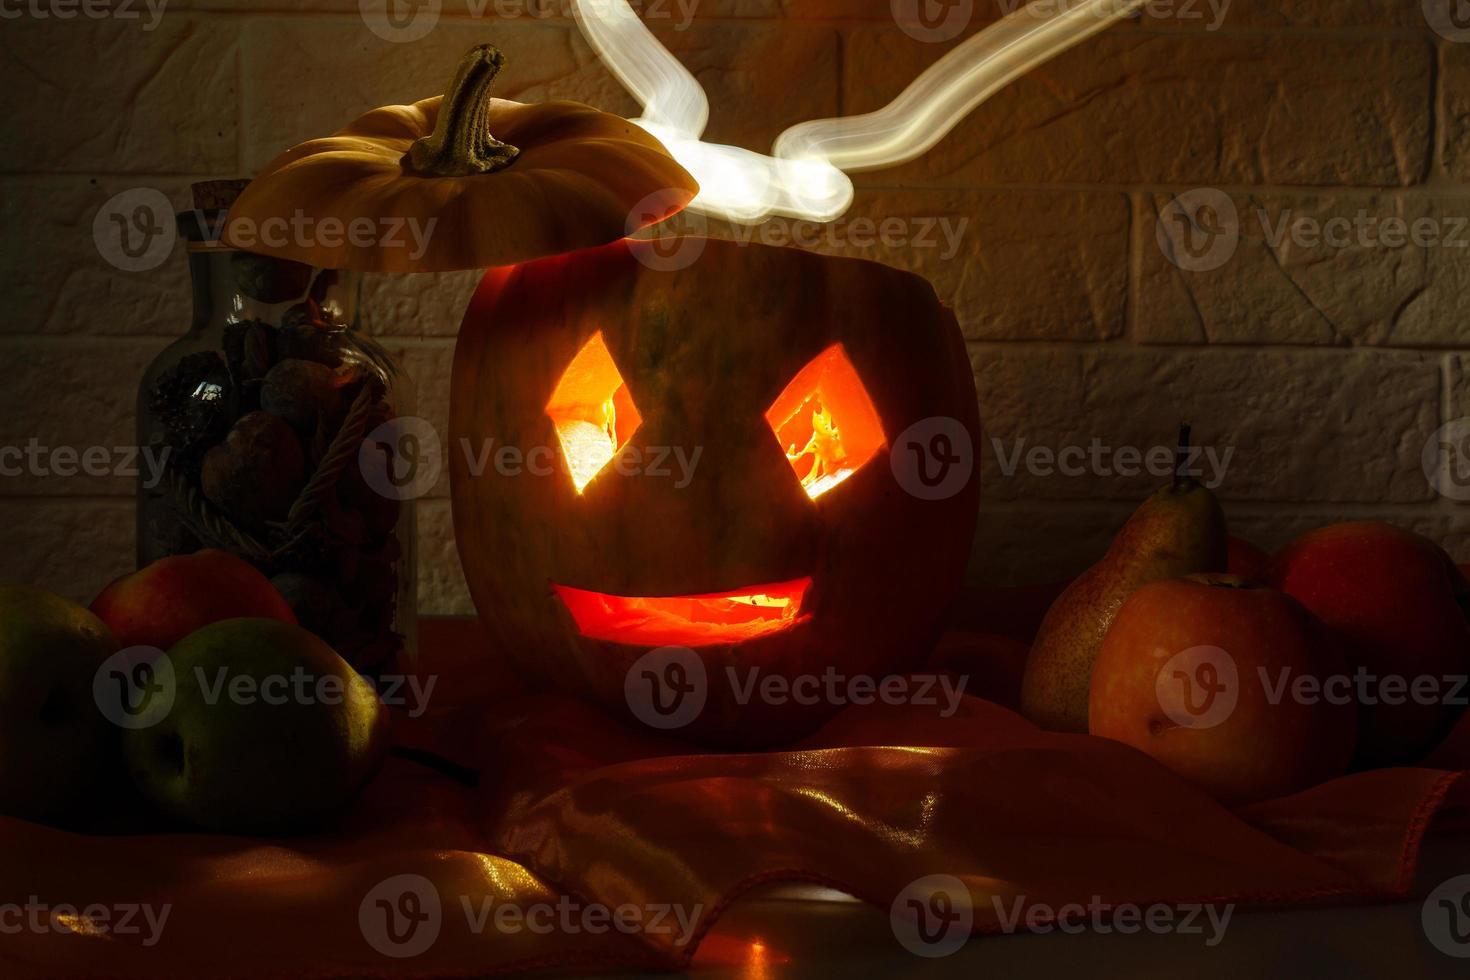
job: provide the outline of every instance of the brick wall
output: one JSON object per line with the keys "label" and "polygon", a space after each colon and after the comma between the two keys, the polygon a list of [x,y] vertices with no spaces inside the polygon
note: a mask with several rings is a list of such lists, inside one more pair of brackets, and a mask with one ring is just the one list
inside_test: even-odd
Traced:
{"label": "brick wall", "polygon": [[[1470,44],[1435,31],[1450,0],[1251,0],[1159,0],[1149,15],[1113,29],[1000,93],[921,160],[860,176],[856,207],[814,245],[919,270],[956,309],[969,342],[985,422],[984,495],[974,574],[997,582],[1056,577],[1086,565],[1157,477],[1105,475],[1095,463],[1074,477],[1024,462],[1030,450],[1166,445],[1183,417],[1217,453],[1232,452],[1222,492],[1234,530],[1269,547],[1310,526],[1350,517],[1386,517],[1430,533],[1470,561],[1470,519],[1426,479],[1421,453],[1437,427],[1470,413]],[[414,43],[389,43],[365,28],[356,0],[171,0],[154,27],[141,0],[129,3],[139,19],[23,16],[0,23],[0,81],[8,93],[0,193],[5,223],[0,446],[121,446],[130,443],[135,382],[145,363],[189,322],[183,256],[147,274],[122,274],[98,257],[92,216],[117,191],[155,187],[182,205],[192,180],[250,173],[287,144],[328,132],[369,106],[433,95],[465,47],[491,38],[511,56],[498,94],[529,100],[564,96],[630,115],[637,107],[597,61],[556,0],[527,0],[529,7],[447,0],[438,27]],[[953,43],[922,43],[896,27],[884,0],[662,0],[647,19],[711,94],[710,138],[765,149],[783,128],[800,121],[879,107]],[[131,564],[131,480],[118,476],[25,475],[0,479],[0,579],[32,581],[84,598]],[[365,325],[401,357],[419,383],[421,414],[442,425],[454,334],[473,275],[371,280]],[[432,612],[467,610],[443,485],[421,504],[422,606]],[[1183,193],[1238,215],[1239,233],[1225,262],[1165,248],[1157,229],[1179,229],[1171,203]],[[975,0],[965,37],[1011,0]],[[884,244],[859,219],[900,219]],[[1397,242],[1391,218],[1422,232]],[[812,233],[786,223],[756,234]]]}

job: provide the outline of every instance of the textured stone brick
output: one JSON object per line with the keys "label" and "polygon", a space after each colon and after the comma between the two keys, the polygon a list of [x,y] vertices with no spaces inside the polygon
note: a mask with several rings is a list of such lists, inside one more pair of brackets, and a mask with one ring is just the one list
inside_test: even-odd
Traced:
{"label": "textured stone brick", "polygon": [[7,152],[0,166],[6,172],[149,173],[231,175],[237,167],[237,31],[227,23],[164,15],[153,30],[144,30],[145,21],[8,19],[0,36],[0,89],[23,96],[10,99],[6,111]]}
{"label": "textured stone brick", "polygon": [[1151,0],[1136,18],[1137,26],[1151,30],[1180,29],[1203,31],[1270,28],[1325,29],[1375,27],[1427,29],[1427,24],[1417,0],[1256,0]]}
{"label": "textured stone brick", "polygon": [[[1431,127],[1428,115],[1434,52],[1428,40],[1338,40],[1306,36],[1241,36],[1112,32],[1095,38],[1009,86],[967,118],[926,156],[903,166],[861,175],[869,184],[1098,183],[1243,183],[1329,185],[1408,185],[1425,177],[1430,153]],[[844,59],[844,111],[850,114],[879,108],[937,58],[945,46],[918,42],[898,31],[875,28],[849,29]]]}
{"label": "textured stone brick", "polygon": [[1075,577],[1101,556],[1130,511],[1130,506],[1122,502],[1107,504],[1061,504],[1038,502],[995,501],[990,486],[982,481],[982,500],[976,538],[966,575],[969,581],[988,585],[1007,586],[1061,581]]}
{"label": "textured stone brick", "polygon": [[[1209,31],[1237,28],[1285,27],[1309,29],[1372,26],[1397,27],[1424,27],[1424,17],[1413,0],[1187,0],[1151,0],[1118,27],[1136,27],[1150,30],[1181,29]],[[920,0],[778,0],[782,15],[791,18],[809,18],[892,23],[901,13],[910,23],[918,19],[914,11]],[[1024,6],[1026,0],[972,0],[968,14],[957,4],[959,23],[966,35]],[[1039,9],[1050,12],[1058,6],[1049,2]]]}
{"label": "textured stone brick", "polygon": [[449,453],[460,451],[451,442],[448,429],[450,382],[453,351],[452,343],[441,341],[410,345],[396,344],[390,341],[385,346],[413,382],[416,406],[412,414],[429,422],[439,437],[441,474],[432,491],[431,496],[443,496],[448,494]]}
{"label": "textured stone brick", "polygon": [[[575,0],[438,0],[438,16],[444,21],[471,19],[495,25],[505,22],[558,19],[571,19]],[[693,5],[696,17],[767,17],[777,15],[781,0],[626,0],[644,21],[653,22],[681,17]],[[251,0],[170,0],[169,9],[195,9],[254,13],[299,12],[303,13],[324,12],[360,15],[364,9],[382,8],[386,0],[271,0],[266,10]],[[434,4],[420,3],[419,8],[432,18]],[[880,3],[887,9],[888,0],[857,0],[857,2]],[[404,10],[411,10],[410,4],[403,4]]]}
{"label": "textured stone brick", "polygon": [[[0,495],[131,495],[136,490],[134,477],[115,472],[127,448],[135,445],[134,411],[138,382],[146,366],[164,345],[160,342],[64,343],[6,338],[0,342],[0,357],[7,365],[3,393],[0,397],[0,445],[5,453],[0,484]],[[81,455],[95,446],[107,451],[105,463],[96,453],[88,468],[107,471],[106,475],[87,474],[80,465]],[[25,459],[16,458],[16,449],[26,451]]]}
{"label": "textured stone brick", "polygon": [[1461,182],[1470,182],[1470,44],[1450,44],[1443,47],[1443,67],[1441,85],[1443,105],[1444,154],[1443,168],[1452,177]]}
{"label": "textured stone brick", "polygon": [[[1135,304],[1138,339],[1151,342],[1261,344],[1455,345],[1470,342],[1470,318],[1463,301],[1470,288],[1470,200],[1460,197],[1239,194],[1230,198],[1206,188],[1209,199],[1230,203],[1216,210],[1234,209],[1237,230],[1220,239],[1180,225],[1185,218],[1170,194],[1140,194],[1135,224],[1140,241],[1141,266]],[[1167,251],[1159,239],[1160,214],[1165,215]],[[1174,246],[1192,239],[1200,249],[1194,253]],[[1214,217],[1201,222],[1213,228]]]}
{"label": "textured stone brick", "polygon": [[738,226],[685,212],[658,232],[705,235],[749,243],[801,247],[825,253],[870,259],[913,271],[928,278],[942,300],[953,307],[969,339],[1103,340],[1120,336],[1125,324],[1128,266],[1129,208],[1123,195],[1062,192],[1015,192],[986,194],[917,190],[859,190],[850,212],[835,221],[821,224],[776,216],[757,226]]}
{"label": "textured stone brick", "polygon": [[[479,24],[482,30],[497,30],[508,24],[560,21],[569,22],[575,18],[574,0],[439,0],[437,16],[431,3],[421,3],[415,9],[404,3],[404,11],[420,11],[416,16],[426,18],[422,23],[395,16],[400,37],[420,39],[423,31],[467,21]],[[758,19],[782,16],[782,0],[628,0],[630,6],[649,26],[685,29],[693,23],[720,18]],[[351,0],[272,0],[266,12],[249,0],[170,0],[169,9],[199,9],[224,12],[273,13],[277,12],[351,14],[365,23],[372,11],[385,9],[385,0]],[[886,18],[889,0],[855,0],[857,4],[881,5]]]}
{"label": "textured stone brick", "polygon": [[[981,453],[986,494],[992,500],[1140,498],[1164,481],[1141,469],[1146,461],[1105,453],[1101,467],[1091,462],[1093,440],[1112,450],[1130,446],[1145,455],[1151,448],[1173,446],[1179,421],[1192,421],[1196,445],[1214,449],[1226,470],[1220,496],[1235,499],[1312,502],[1415,502],[1433,496],[1420,464],[1424,442],[1439,424],[1441,367],[1437,356],[1369,352],[1233,351],[1189,352],[1124,348],[1038,349],[983,345],[971,349],[985,431]],[[1058,456],[1051,464],[1032,465],[1027,456],[1035,447]],[[1118,475],[1124,466],[1141,470],[1135,476]]]}
{"label": "textured stone brick", "polygon": [[[1234,28],[1330,29],[1360,27],[1424,28],[1427,22],[1415,0],[1153,0],[1119,26],[1150,29],[1228,30]],[[918,21],[919,0],[629,0],[630,5],[646,22],[656,26],[662,22],[685,23],[730,18],[807,20],[894,24],[897,20]],[[440,0],[441,23],[468,18],[493,23],[572,18],[574,0]],[[956,3],[957,29],[966,35],[1024,6],[1027,0],[972,0],[968,10]],[[272,0],[270,11],[358,13],[363,0]],[[170,0],[168,9],[261,12],[247,0]],[[1042,10],[1055,10],[1055,3],[1045,3]]]}
{"label": "textured stone brick", "polygon": [[[380,104],[409,102],[441,92],[464,50],[485,40],[484,27],[471,21],[446,21],[417,44],[392,44],[349,22],[283,19],[252,22],[248,28],[246,74],[254,82],[246,97],[246,162],[252,171],[295,142],[333,132],[359,114]],[[799,121],[834,114],[837,106],[837,33],[822,27],[767,24],[717,24],[656,32],[708,91],[712,107],[707,139],[766,149],[781,131]],[[502,97],[532,101],[560,98],[574,99],[624,115],[634,115],[639,109],[572,27],[556,22],[515,21],[496,27],[496,40],[509,58],[496,90]],[[281,62],[299,66],[289,73],[270,70]],[[804,84],[792,88],[789,73],[800,71]],[[784,70],[768,70],[768,66],[790,66]]]}
{"label": "textured stone brick", "polygon": [[453,337],[457,335],[468,304],[483,274],[479,271],[437,274],[397,275],[365,275],[362,311],[362,327],[369,333],[384,337]]}
{"label": "textured stone brick", "polygon": [[[1446,402],[1442,420],[1446,425],[1434,435],[1434,444],[1424,449],[1426,477],[1434,487],[1444,508],[1470,509],[1470,487],[1466,483],[1466,474],[1470,472],[1470,406],[1470,354],[1450,354],[1445,356]],[[1465,532],[1470,533],[1470,522],[1461,516]]]}
{"label": "textured stone brick", "polygon": [[420,615],[473,615],[475,611],[465,583],[454,535],[451,508],[448,500],[425,500],[420,502],[417,511],[418,535],[418,600]]}
{"label": "textured stone brick", "polygon": [[1448,354],[1445,359],[1445,366],[1449,396],[1445,411],[1445,421],[1470,416],[1470,353]]}
{"label": "textured stone brick", "polygon": [[121,499],[111,500],[19,499],[0,497],[0,521],[6,529],[0,549],[0,581],[22,583],[49,589],[79,602],[88,603],[112,580],[134,569],[134,510],[132,500]]}
{"label": "textured stone brick", "polygon": [[[94,216],[115,195],[145,184],[167,194],[177,208],[188,201],[188,182],[171,179],[150,179],[135,182],[113,178],[105,180],[11,180],[0,182],[0,219],[7,230],[6,245],[0,249],[0,279],[6,283],[6,300],[0,316],[0,335],[26,334],[127,335],[180,336],[190,326],[191,306],[188,269],[181,244],[158,268],[143,272],[124,272],[105,260],[94,239]],[[160,214],[156,218],[172,227],[172,214]]]}

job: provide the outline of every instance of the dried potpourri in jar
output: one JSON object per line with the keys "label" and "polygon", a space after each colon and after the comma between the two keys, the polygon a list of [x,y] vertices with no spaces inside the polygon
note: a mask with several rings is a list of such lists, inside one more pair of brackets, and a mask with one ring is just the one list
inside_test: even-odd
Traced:
{"label": "dried potpourri in jar", "polygon": [[139,441],[165,461],[161,482],[139,477],[138,564],[207,547],[224,548],[261,567],[291,604],[303,626],[317,633],[361,672],[372,677],[401,668],[410,650],[414,621],[414,514],[402,473],[414,461],[399,455],[395,421],[412,410],[412,385],[385,350],[355,329],[361,279],[352,271],[325,270],[226,247],[218,243],[226,211],[245,181],[219,181],[195,186],[195,209],[178,216],[187,243],[194,295],[194,320],[188,333],[165,350],[146,371],[139,391]]}

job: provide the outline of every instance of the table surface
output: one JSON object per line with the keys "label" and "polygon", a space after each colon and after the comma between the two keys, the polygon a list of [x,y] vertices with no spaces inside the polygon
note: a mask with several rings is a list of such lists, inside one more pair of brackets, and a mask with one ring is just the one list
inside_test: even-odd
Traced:
{"label": "table surface", "polygon": [[927,960],[906,952],[893,938],[886,913],[858,902],[782,889],[750,896],[732,905],[716,926],[687,976],[703,980],[829,977],[1056,978],[1106,977],[1233,980],[1287,977],[1296,980],[1373,978],[1470,978],[1470,959],[1453,959],[1430,944],[1420,920],[1425,898],[1439,883],[1470,871],[1470,839],[1438,838],[1426,843],[1413,901],[1395,904],[1311,909],[1237,911],[1217,945],[1207,946],[1208,935],[1079,932],[976,937],[952,955]]}
{"label": "table surface", "polygon": [[[1098,932],[1000,935],[974,938],[950,956],[928,959],[908,953],[894,938],[887,913],[854,900],[788,888],[749,894],[732,905],[713,928],[687,976],[702,980],[766,980],[770,978],[884,977],[991,978],[998,980],[1110,977],[1204,980],[1268,980],[1279,976],[1295,980],[1426,977],[1470,980],[1470,943],[1464,949],[1467,959],[1455,959],[1438,950],[1426,936],[1421,920],[1425,897],[1441,883],[1470,871],[1470,837],[1431,836],[1424,843],[1413,900],[1394,904],[1326,908],[1236,911],[1217,945],[1207,947],[1204,935]],[[429,619],[420,643],[443,653],[462,649],[481,662],[472,619]],[[491,677],[481,682],[492,688],[504,684],[504,677]],[[474,696],[473,685],[463,686],[465,697]]]}

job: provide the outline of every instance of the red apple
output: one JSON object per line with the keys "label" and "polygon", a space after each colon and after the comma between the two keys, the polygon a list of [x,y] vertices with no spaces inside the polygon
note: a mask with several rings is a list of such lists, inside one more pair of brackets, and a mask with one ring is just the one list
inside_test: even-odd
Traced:
{"label": "red apple", "polygon": [[1415,764],[1449,732],[1460,712],[1457,687],[1470,671],[1470,627],[1465,616],[1470,600],[1470,585],[1442,548],[1420,535],[1381,522],[1335,524],[1309,533],[1293,541],[1274,557],[1264,579],[1299,600],[1336,634],[1352,669],[1360,672],[1358,685],[1363,711],[1357,762],[1367,766]]}
{"label": "red apple", "polygon": [[122,649],[145,644],[165,651],[196,630],[222,620],[245,617],[266,618],[296,625],[296,618],[284,598],[261,572],[244,560],[222,550],[208,549],[191,555],[163,558],[108,585],[92,602],[90,610],[112,629]]}
{"label": "red apple", "polygon": [[1325,629],[1300,605],[1284,593],[1230,575],[1198,575],[1143,586],[1124,603],[1101,648],[1090,679],[1089,732],[1134,746],[1223,802],[1237,804],[1284,796],[1344,774],[1355,744],[1356,715],[1345,666]]}

